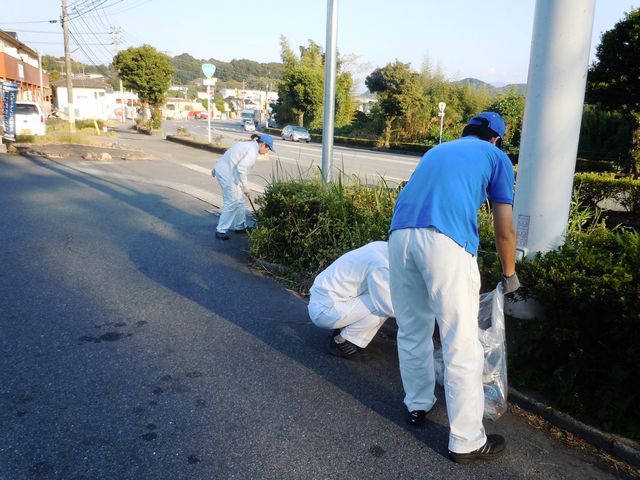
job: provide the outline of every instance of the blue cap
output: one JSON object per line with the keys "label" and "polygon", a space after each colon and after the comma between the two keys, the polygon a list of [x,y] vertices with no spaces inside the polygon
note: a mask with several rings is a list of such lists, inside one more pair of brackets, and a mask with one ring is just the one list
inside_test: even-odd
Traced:
{"label": "blue cap", "polygon": [[498,136],[503,139],[506,129],[506,125],[503,119],[498,113],[494,112],[483,112],[476,115],[470,120],[468,124],[471,125],[485,126],[494,132]]}
{"label": "blue cap", "polygon": [[273,139],[271,135],[267,134],[263,134],[259,136],[258,141],[263,143],[267,145],[271,151],[275,152],[273,145]]}

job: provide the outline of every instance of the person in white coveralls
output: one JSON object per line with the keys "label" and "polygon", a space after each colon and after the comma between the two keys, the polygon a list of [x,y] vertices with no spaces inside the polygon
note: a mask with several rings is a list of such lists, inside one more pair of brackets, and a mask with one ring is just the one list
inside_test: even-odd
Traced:
{"label": "person in white coveralls", "polygon": [[389,271],[387,242],[375,241],[342,255],[316,277],[310,291],[308,310],[312,322],[319,327],[335,331],[329,343],[329,352],[336,356],[352,360],[364,361],[370,358],[365,349],[388,317],[394,317],[389,288]]}
{"label": "person in white coveralls", "polygon": [[245,210],[244,195],[250,194],[247,184],[249,172],[256,163],[258,155],[263,155],[274,150],[272,137],[266,133],[258,136],[252,135],[252,141],[241,141],[230,147],[216,163],[212,174],[217,180],[222,190],[223,200],[222,211],[216,229],[215,237],[221,240],[229,240],[228,230],[232,229],[237,232],[245,232],[247,227]]}

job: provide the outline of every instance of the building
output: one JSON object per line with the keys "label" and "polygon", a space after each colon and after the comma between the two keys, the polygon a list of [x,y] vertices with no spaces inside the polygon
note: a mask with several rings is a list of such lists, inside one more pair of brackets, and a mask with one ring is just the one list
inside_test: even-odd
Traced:
{"label": "building", "polygon": [[21,100],[41,102],[43,109],[47,112],[51,112],[51,91],[48,74],[41,69],[40,57],[38,53],[20,41],[15,33],[0,30],[0,81],[9,81],[19,83],[17,100]]}
{"label": "building", "polygon": [[[110,118],[115,118],[115,98],[113,94],[113,88],[102,78],[93,78],[86,76],[73,76],[72,81],[73,105],[76,119],[99,119],[104,120]],[[63,78],[54,82],[56,105],[57,110],[64,116],[68,116],[68,98],[66,80],[67,79]]]}

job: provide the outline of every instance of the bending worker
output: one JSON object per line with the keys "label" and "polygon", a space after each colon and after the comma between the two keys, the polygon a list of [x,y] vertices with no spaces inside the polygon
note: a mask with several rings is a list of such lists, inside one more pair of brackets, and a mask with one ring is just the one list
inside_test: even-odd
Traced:
{"label": "bending worker", "polygon": [[321,328],[334,329],[334,334],[329,343],[329,353],[343,358],[361,361],[369,360],[369,356],[365,349],[387,318],[394,316],[389,289],[388,247],[385,241],[375,241],[342,255],[316,277],[310,290],[309,315],[314,324]]}
{"label": "bending worker", "polygon": [[252,140],[238,142],[226,151],[224,155],[217,161],[212,174],[217,180],[222,190],[223,200],[222,211],[216,229],[216,238],[223,240],[229,240],[228,230],[232,228],[238,232],[246,232],[246,216],[244,199],[243,195],[248,195],[247,178],[249,172],[256,162],[259,154],[264,156],[269,150],[274,151],[273,144],[273,139],[269,134],[258,135],[252,135]]}
{"label": "bending worker", "polygon": [[436,401],[432,334],[437,320],[441,339],[444,364],[444,386],[450,429],[448,448],[450,458],[457,463],[467,463],[477,459],[492,459],[502,454],[507,444],[501,435],[486,435],[482,422],[484,406],[482,378],[483,366],[483,349],[478,337],[478,322],[480,279],[476,257],[479,243],[477,212],[489,195],[492,203],[496,248],[502,267],[502,282],[505,294],[517,290],[519,284],[515,269],[516,238],[512,215],[514,172],[510,159],[500,148],[507,127],[499,114],[485,111],[472,118],[463,130],[462,138],[441,144],[431,149],[422,157],[409,181],[399,195],[394,210],[389,241],[390,289],[398,327],[397,341],[400,367],[405,396],[404,402],[408,410],[407,423],[418,426],[426,423],[426,415]]}

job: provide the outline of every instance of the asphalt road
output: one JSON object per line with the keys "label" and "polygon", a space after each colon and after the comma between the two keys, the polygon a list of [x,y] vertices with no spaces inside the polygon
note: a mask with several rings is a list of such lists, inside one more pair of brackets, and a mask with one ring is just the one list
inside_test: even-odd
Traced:
{"label": "asphalt road", "polygon": [[[365,364],[350,363],[324,353],[328,336],[309,322],[304,301],[274,280],[248,268],[247,237],[236,235],[227,243],[214,240],[216,192],[209,174],[214,155],[142,135],[122,134],[121,143],[144,149],[152,158],[135,161],[87,162],[78,158],[54,159],[0,154],[0,468],[0,480],[45,479],[83,480],[106,479],[436,479],[608,479],[621,478],[578,450],[568,448],[512,413],[486,425],[488,432],[502,432],[509,441],[508,453],[500,461],[459,466],[446,458],[448,428],[442,394],[425,429],[406,427],[394,339],[381,332],[370,346],[375,359]],[[262,161],[255,168],[268,170],[270,162]]]}
{"label": "asphalt road", "polygon": [[[354,176],[362,183],[377,183],[382,177],[390,185],[395,185],[409,178],[420,158],[421,155],[371,151],[373,150],[335,145],[333,154],[334,178],[338,178],[340,174],[347,177]],[[272,162],[295,178],[299,178],[299,174],[308,175],[317,174],[322,164],[322,145],[318,143],[301,143],[282,140],[278,137],[274,137],[276,152],[270,154]],[[246,139],[254,132],[245,132],[238,121],[213,121],[212,126],[212,137],[221,136],[231,144],[240,139]],[[178,127],[185,128],[195,136],[201,139],[207,139],[207,122],[203,120],[185,120],[183,121],[164,121],[163,126],[166,131],[171,134],[176,132]]]}

